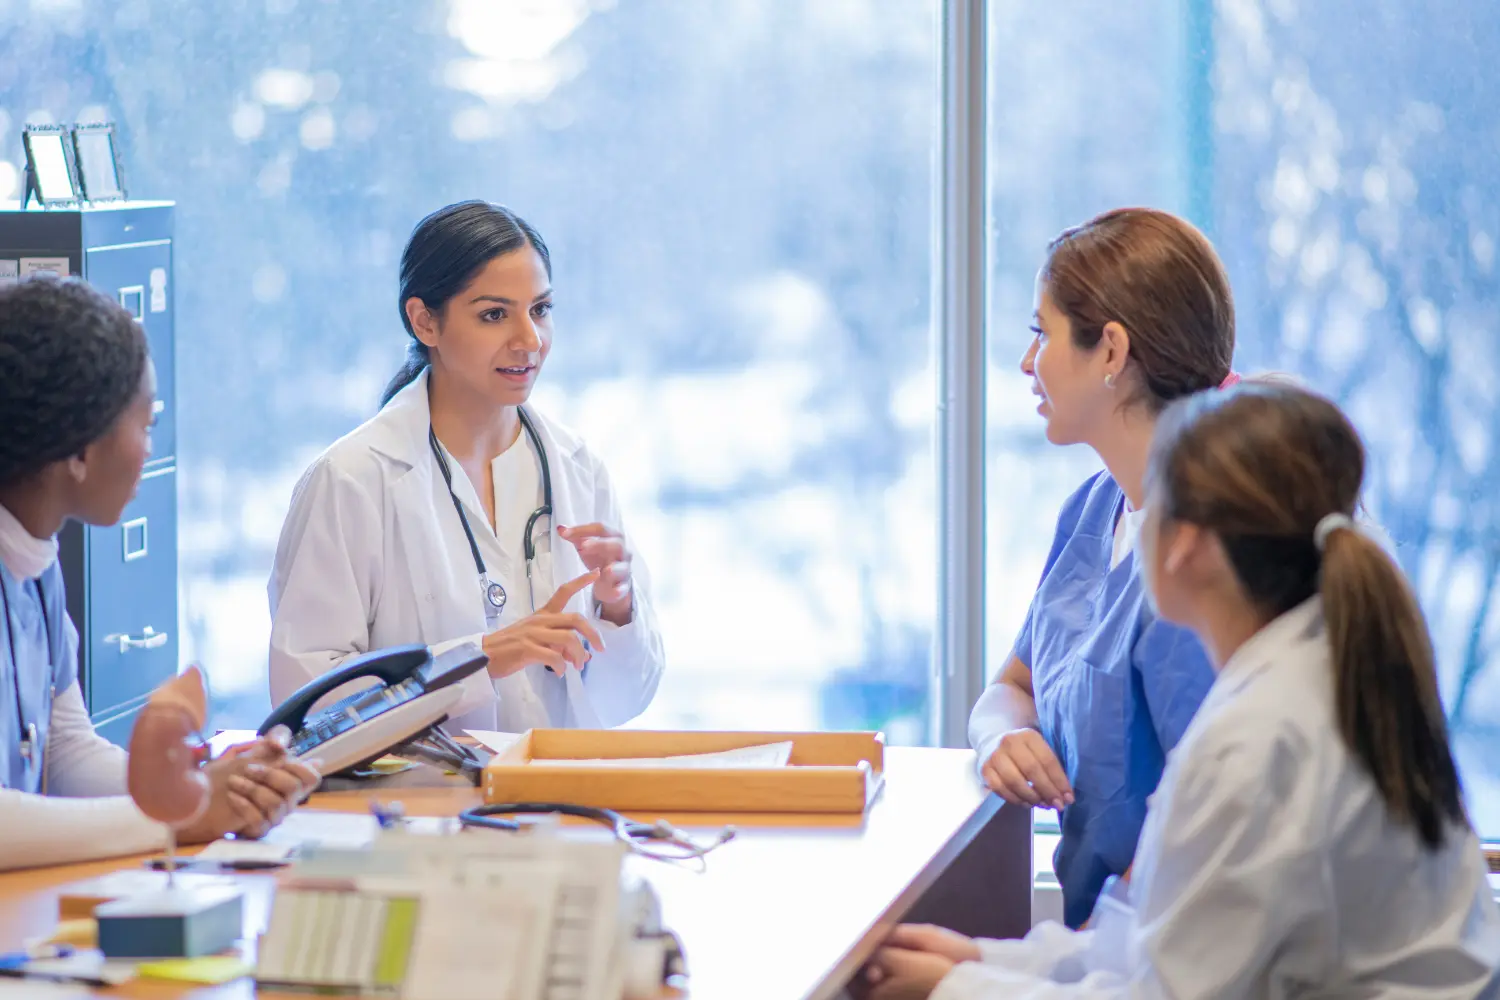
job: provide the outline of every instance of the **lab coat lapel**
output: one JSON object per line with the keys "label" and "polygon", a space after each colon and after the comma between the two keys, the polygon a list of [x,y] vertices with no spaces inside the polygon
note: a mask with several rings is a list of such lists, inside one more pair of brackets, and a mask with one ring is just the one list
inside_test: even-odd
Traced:
{"label": "lab coat lapel", "polygon": [[380,415],[387,424],[372,446],[392,462],[387,532],[394,541],[405,582],[388,581],[388,585],[409,585],[422,640],[433,643],[485,631],[485,623],[477,579],[467,544],[440,476],[434,472],[427,435],[430,422],[426,372],[398,394]]}
{"label": "lab coat lapel", "polygon": [[[583,574],[585,566],[575,547],[557,534],[557,526],[576,526],[594,519],[593,485],[589,471],[581,460],[582,441],[570,433],[546,420],[528,406],[527,411],[536,429],[548,460],[553,494],[553,515],[549,524],[551,557],[537,567],[546,586],[539,581],[537,599],[539,605],[550,599],[559,586]],[[578,671],[569,670],[563,675],[572,716],[570,724],[579,728],[603,729],[603,723],[594,708]],[[569,601],[567,611],[588,615],[593,593],[587,588]]]}
{"label": "lab coat lapel", "polygon": [[[577,526],[591,516],[592,483],[586,481],[585,469],[578,456],[583,443],[570,433],[558,427],[527,406],[526,411],[536,429],[548,460],[553,496],[553,515],[546,523],[550,538],[551,560],[539,560],[536,598],[538,607],[547,602],[561,585],[583,574],[585,567],[575,547],[557,534],[558,526]],[[589,605],[589,590],[569,601],[568,610],[582,614]]]}

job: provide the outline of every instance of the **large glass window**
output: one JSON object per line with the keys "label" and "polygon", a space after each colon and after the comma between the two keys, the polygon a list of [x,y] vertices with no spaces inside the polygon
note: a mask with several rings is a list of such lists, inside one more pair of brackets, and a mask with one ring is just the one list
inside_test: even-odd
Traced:
{"label": "large glass window", "polygon": [[1071,0],[1045,7],[1005,4],[992,7],[991,135],[992,265],[989,536],[992,670],[1006,658],[1046,553],[1059,501],[1098,465],[1089,453],[1048,447],[1015,362],[1025,347],[1035,269],[1050,236],[1104,208],[1139,202],[1183,212],[1210,233],[1227,262],[1238,301],[1240,369],[1287,371],[1337,399],[1355,419],[1370,451],[1367,502],[1390,536],[1430,618],[1438,650],[1442,688],[1475,821],[1483,834],[1500,835],[1500,474],[1500,281],[1495,268],[1500,226],[1500,137],[1492,113],[1500,97],[1492,55],[1500,41],[1500,9],[1492,4],[1402,0],[1165,0],[1131,5]]}
{"label": "large glass window", "polygon": [[25,121],[117,120],[132,194],[175,199],[183,650],[212,676],[218,725],[254,725],[266,711],[266,577],[293,483],[317,452],[370,415],[405,346],[396,306],[396,265],[405,236],[426,211],[472,196],[502,202],[529,218],[551,242],[556,268],[558,341],[536,402],[579,429],[610,466],[636,545],[650,562],[670,661],[658,699],[640,725],[730,727],[883,727],[895,742],[925,741],[935,586],[932,356],[929,329],[931,160],[938,110],[934,2],[555,0],[366,4],[281,0],[225,5],[178,0],[36,0],[0,5],[0,198],[18,196],[19,126]]}
{"label": "large glass window", "polygon": [[1367,502],[1394,541],[1400,561],[1416,585],[1434,633],[1444,696],[1474,820],[1483,834],[1500,837],[1500,461],[1500,282],[1494,260],[1500,232],[1500,135],[1494,120],[1500,89],[1493,62],[1500,35],[1500,8],[1493,4],[1403,0],[1326,0],[1317,4],[1221,0],[1215,22],[1213,192],[1216,226],[1238,297],[1243,359],[1252,366],[1289,370],[1337,398],[1356,420],[1370,452]]}

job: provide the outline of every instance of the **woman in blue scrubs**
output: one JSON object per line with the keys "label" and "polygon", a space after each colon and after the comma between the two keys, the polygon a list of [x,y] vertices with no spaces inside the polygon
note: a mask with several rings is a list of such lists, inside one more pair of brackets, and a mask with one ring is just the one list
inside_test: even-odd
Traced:
{"label": "woman in blue scrubs", "polygon": [[1213,671],[1198,641],[1187,630],[1159,621],[1146,599],[1132,551],[1144,512],[1143,478],[1156,418],[1170,400],[1230,382],[1235,333],[1233,302],[1226,274],[1209,241],[1189,224],[1164,212],[1122,208],[1065,232],[1053,242],[1037,278],[1034,335],[1020,368],[1031,377],[1050,443],[1091,446],[1106,466],[1065,501],[1041,580],[1010,658],[973,709],[969,731],[987,785],[1011,803],[1059,809],[1062,837],[1053,862],[1063,895],[1065,922],[1075,929],[1087,921],[1106,878],[1128,874],[1152,792],[1161,778],[1167,753],[1175,746],[1213,681]]}
{"label": "woman in blue scrubs", "polygon": [[[0,429],[0,628],[0,816],[0,870],[159,850],[166,845],[166,829],[140,813],[126,794],[126,753],[94,733],[77,681],[78,635],[67,613],[62,573],[58,565],[56,535],[68,517],[93,525],[113,525],[136,491],[149,450],[155,386],[143,330],[123,308],[80,281],[34,278],[0,289]],[[281,820],[318,782],[316,771],[287,757],[281,744],[264,739],[232,750],[204,767],[212,794],[206,812],[177,835],[182,842],[206,841],[231,833],[256,837]]]}

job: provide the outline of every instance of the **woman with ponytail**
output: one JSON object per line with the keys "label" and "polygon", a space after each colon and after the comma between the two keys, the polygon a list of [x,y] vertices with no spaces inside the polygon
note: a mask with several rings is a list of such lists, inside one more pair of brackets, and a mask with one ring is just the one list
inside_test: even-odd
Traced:
{"label": "woman with ponytail", "polygon": [[1209,653],[1218,678],[1171,758],[1148,816],[1129,889],[1102,896],[1088,932],[1072,933],[1044,924],[1021,942],[976,942],[934,928],[900,927],[868,971],[872,997],[1010,998],[1111,997],[1235,1000],[1256,997],[1470,999],[1500,996],[1500,922],[1478,843],[1468,821],[1442,709],[1428,630],[1411,589],[1390,557],[1353,519],[1364,476],[1365,453],[1355,430],[1333,403],[1298,388],[1247,382],[1230,392],[1198,394],[1167,409],[1158,424],[1145,477],[1149,512],[1140,539],[1142,572],[1159,615],[1196,633]]}
{"label": "woman with ponytail", "polygon": [[453,726],[489,730],[620,725],[644,711],[654,695],[664,663],[645,570],[621,528],[620,507],[603,464],[576,434],[544,415],[528,399],[554,344],[552,262],[546,243],[534,228],[505,208],[472,200],[443,208],[419,222],[402,256],[397,311],[409,341],[407,359],[384,392],[379,413],[319,456],[296,488],[280,540],[269,590],[272,618],[270,686],[274,704],[355,654],[419,642],[440,651],[461,641],[479,643],[489,656],[488,671],[470,675]]}

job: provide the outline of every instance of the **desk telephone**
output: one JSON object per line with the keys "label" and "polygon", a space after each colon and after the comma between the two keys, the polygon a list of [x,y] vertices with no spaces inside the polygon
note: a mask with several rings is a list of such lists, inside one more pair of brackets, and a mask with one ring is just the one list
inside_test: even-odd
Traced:
{"label": "desk telephone", "polygon": [[[293,733],[288,751],[296,757],[319,757],[324,775],[358,771],[389,752],[460,772],[477,785],[481,777],[481,763],[473,751],[453,741],[439,728],[462,698],[459,682],[487,666],[487,657],[478,645],[466,642],[436,656],[424,645],[407,645],[369,652],[352,658],[333,671],[306,684],[269,715],[259,728],[260,736],[283,724]],[[315,704],[340,686],[367,678],[380,682],[332,703],[309,717]]]}

